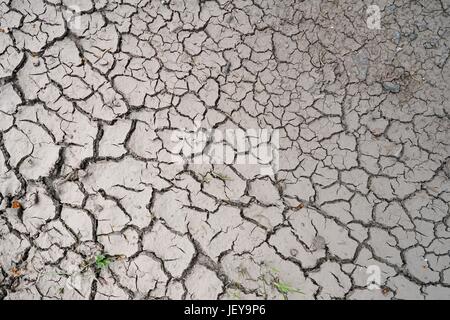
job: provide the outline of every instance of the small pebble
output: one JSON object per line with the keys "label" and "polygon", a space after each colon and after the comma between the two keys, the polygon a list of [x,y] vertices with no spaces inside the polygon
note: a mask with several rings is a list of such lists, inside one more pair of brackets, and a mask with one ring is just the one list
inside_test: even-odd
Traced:
{"label": "small pebble", "polygon": [[413,32],[414,33],[409,34],[408,39],[409,37],[409,41],[411,41],[411,42],[415,40],[415,38],[416,40],[418,36],[417,34]]}
{"label": "small pebble", "polygon": [[227,75],[229,74],[231,67],[231,62],[228,61],[224,67],[224,74]]}
{"label": "small pebble", "polygon": [[400,91],[400,85],[396,83],[390,82],[384,82],[383,84],[383,88],[387,91],[393,93],[399,93]]}
{"label": "small pebble", "polygon": [[433,49],[437,48],[437,44],[434,42],[425,42],[423,45],[425,49]]}
{"label": "small pebble", "polygon": [[306,206],[302,203],[299,203],[295,208],[296,211],[298,211],[304,208]]}
{"label": "small pebble", "polygon": [[19,203],[17,200],[13,200],[11,208],[12,207],[14,209],[20,209],[21,207],[20,201]]}
{"label": "small pebble", "polygon": [[323,249],[326,247],[326,239],[321,236],[317,236],[313,238],[311,248],[312,246],[312,250],[315,251]]}
{"label": "small pebble", "polygon": [[398,45],[400,43],[401,37],[401,33],[399,31],[395,31],[393,37],[394,44],[395,42]]}

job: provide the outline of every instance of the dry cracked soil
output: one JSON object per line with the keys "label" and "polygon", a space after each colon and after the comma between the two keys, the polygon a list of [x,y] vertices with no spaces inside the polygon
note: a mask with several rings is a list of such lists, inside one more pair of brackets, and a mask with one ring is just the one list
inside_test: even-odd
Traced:
{"label": "dry cracked soil", "polygon": [[[450,62],[450,0],[338,0],[164,0],[0,0],[0,299],[450,299],[450,164],[449,160]],[[275,151],[278,156],[247,163],[237,156],[248,155],[255,139],[244,137],[244,149],[237,148],[225,133],[220,140],[209,139],[199,155],[218,145],[224,148],[228,161],[182,157],[173,136],[177,132],[245,132],[278,132]]]}

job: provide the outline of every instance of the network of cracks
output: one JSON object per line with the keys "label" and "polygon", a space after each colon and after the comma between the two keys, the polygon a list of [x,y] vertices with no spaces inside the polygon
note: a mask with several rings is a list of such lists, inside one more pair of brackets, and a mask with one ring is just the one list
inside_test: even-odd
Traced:
{"label": "network of cracks", "polygon": [[[0,0],[0,299],[450,299],[450,166],[449,157],[450,63],[450,0],[384,1],[210,0]],[[225,133],[216,141],[208,141],[201,154],[217,144],[235,161],[175,161],[174,132],[194,130],[222,132],[277,130],[277,156],[262,164],[275,170],[262,171],[259,164],[237,161],[238,150]],[[375,4],[379,11],[379,29],[368,23],[367,7]],[[245,137],[244,155],[253,138]]]}

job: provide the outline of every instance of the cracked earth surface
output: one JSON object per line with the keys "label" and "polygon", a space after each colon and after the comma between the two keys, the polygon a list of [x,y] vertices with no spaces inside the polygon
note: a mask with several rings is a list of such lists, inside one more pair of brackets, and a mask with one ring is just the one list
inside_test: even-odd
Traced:
{"label": "cracked earth surface", "polygon": [[[450,65],[450,0],[370,1],[170,0],[0,0],[0,299],[368,299],[450,299],[449,135]],[[274,176],[263,175],[251,164],[182,164],[171,161],[169,146],[172,131],[197,125],[221,130],[255,128],[280,130],[279,169]],[[366,8],[373,3],[381,8],[381,29],[368,29]],[[367,288],[369,266],[380,267],[381,287],[372,291]],[[101,254],[107,258],[100,268],[93,260]],[[82,13],[70,17],[74,4]]]}

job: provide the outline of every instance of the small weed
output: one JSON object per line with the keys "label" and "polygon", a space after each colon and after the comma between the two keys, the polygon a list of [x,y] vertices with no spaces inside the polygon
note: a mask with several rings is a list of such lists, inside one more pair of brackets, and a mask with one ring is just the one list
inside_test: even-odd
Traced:
{"label": "small weed", "polygon": [[105,256],[101,254],[99,255],[97,255],[95,259],[95,265],[96,269],[101,270],[108,267],[111,262],[112,261]]}
{"label": "small weed", "polygon": [[240,291],[232,291],[227,294],[233,299],[237,300],[241,300],[241,296],[239,292]]}
{"label": "small weed", "polygon": [[83,273],[90,268],[94,266],[95,270],[99,271],[108,267],[111,263],[115,261],[119,261],[124,260],[122,256],[110,258],[105,255],[100,253],[96,256],[83,261],[79,266],[80,270],[81,271],[78,272]]}
{"label": "small weed", "polygon": [[286,296],[287,294],[292,293],[303,293],[298,289],[294,288],[287,284],[282,282],[273,282],[273,286],[281,293]]}
{"label": "small weed", "polygon": [[210,174],[206,174],[206,175],[202,177],[202,183],[204,183],[209,184],[212,180],[210,176],[208,175]]}
{"label": "small weed", "polygon": [[218,178],[224,181],[231,181],[232,179],[228,176],[224,174],[216,172],[212,172],[212,176],[216,178]]}
{"label": "small weed", "polygon": [[243,266],[239,266],[237,269],[239,276],[243,279],[249,279],[251,278],[250,273],[249,273],[247,268]]}
{"label": "small weed", "polygon": [[289,293],[303,293],[298,289],[293,287],[289,284],[285,282],[280,281],[279,276],[280,272],[277,268],[266,265],[263,265],[260,276],[258,278],[262,283],[263,287],[262,288],[265,295],[267,295],[267,290],[266,286],[276,290],[283,295],[284,299],[287,300]]}

